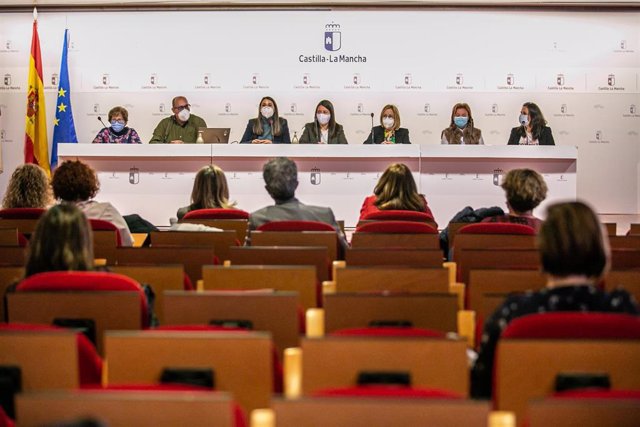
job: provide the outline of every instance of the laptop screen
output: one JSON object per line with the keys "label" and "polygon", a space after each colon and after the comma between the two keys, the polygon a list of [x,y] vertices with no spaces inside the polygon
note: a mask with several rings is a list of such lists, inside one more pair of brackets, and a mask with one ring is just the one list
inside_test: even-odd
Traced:
{"label": "laptop screen", "polygon": [[230,132],[230,128],[199,128],[199,131],[202,132],[202,136],[204,143],[214,143],[227,144],[229,141]]}

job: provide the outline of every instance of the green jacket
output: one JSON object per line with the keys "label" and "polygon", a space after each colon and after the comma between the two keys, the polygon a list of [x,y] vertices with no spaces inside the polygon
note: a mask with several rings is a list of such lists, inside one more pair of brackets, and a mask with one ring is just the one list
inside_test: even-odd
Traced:
{"label": "green jacket", "polygon": [[189,120],[183,125],[177,123],[174,116],[167,117],[161,120],[153,132],[153,136],[150,141],[149,144],[160,143],[169,143],[174,140],[181,140],[185,143],[195,143],[198,135],[198,128],[206,128],[207,126],[205,121],[201,118],[191,113]]}

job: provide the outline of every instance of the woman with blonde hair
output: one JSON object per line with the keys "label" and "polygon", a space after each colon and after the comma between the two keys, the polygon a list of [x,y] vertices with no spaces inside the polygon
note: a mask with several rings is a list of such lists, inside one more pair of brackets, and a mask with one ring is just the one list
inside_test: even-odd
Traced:
{"label": "woman with blonde hair", "polygon": [[482,137],[481,130],[475,127],[470,106],[466,103],[457,103],[452,107],[451,119],[449,127],[443,130],[441,134],[441,144],[483,145],[484,141]]}
{"label": "woman with blonde hair", "polygon": [[235,207],[235,202],[229,202],[229,189],[224,171],[216,165],[211,164],[200,169],[196,175],[191,196],[191,205],[178,209],[177,214],[178,219],[182,219],[187,212],[200,209],[225,208],[226,209]]}
{"label": "woman with blonde hair", "polygon": [[408,129],[400,127],[401,125],[399,110],[395,105],[388,104],[384,106],[380,114],[380,125],[373,127],[371,132],[363,144],[410,144]]}
{"label": "woman with blonde hair", "polygon": [[378,181],[374,189],[374,194],[365,199],[360,212],[360,220],[364,219],[368,214],[384,210],[402,210],[423,212],[429,215],[433,218],[433,214],[428,206],[425,196],[418,193],[416,184],[410,169],[404,164],[397,163],[389,165]]}
{"label": "woman with blonde hair", "polygon": [[2,203],[2,208],[45,208],[52,203],[52,199],[50,183],[45,171],[40,166],[33,164],[24,164],[16,168],[11,177]]}

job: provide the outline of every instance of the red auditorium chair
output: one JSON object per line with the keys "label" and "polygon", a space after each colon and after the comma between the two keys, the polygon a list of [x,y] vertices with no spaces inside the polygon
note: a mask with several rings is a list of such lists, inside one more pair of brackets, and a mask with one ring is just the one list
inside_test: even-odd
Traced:
{"label": "red auditorium chair", "polygon": [[335,232],[336,230],[330,225],[324,222],[312,221],[290,220],[292,221],[274,221],[263,224],[257,228],[257,231],[281,232],[292,231],[328,231]]}
{"label": "red auditorium chair", "polygon": [[513,320],[503,332],[499,341],[494,364],[493,393],[494,405],[498,410],[514,411],[518,420],[522,420],[530,400],[553,395],[557,375],[567,373],[604,374],[609,377],[612,389],[640,389],[640,366],[637,361],[640,357],[640,316],[612,313],[554,312],[524,316]]}
{"label": "red auditorium chair", "polygon": [[100,231],[115,232],[116,242],[117,247],[122,247],[122,238],[119,229],[112,223],[104,220],[96,219],[89,219],[91,227],[94,232],[94,239],[96,236],[96,231]]}
{"label": "red auditorium chair", "polygon": [[249,213],[245,211],[237,209],[211,208],[213,209],[203,209],[193,210],[186,213],[183,219],[249,219]]}
{"label": "red auditorium chair", "polygon": [[245,211],[237,209],[229,209],[217,208],[215,209],[201,209],[188,212],[185,215],[179,222],[184,223],[189,223],[202,224],[206,226],[214,227],[226,230],[231,230],[235,231],[237,237],[240,242],[244,242],[248,226],[249,213]]}
{"label": "red auditorium chair", "polygon": [[352,238],[351,244],[353,248],[402,248],[425,249],[439,249],[439,241],[437,229],[425,223],[413,221],[397,221],[380,221],[370,222],[357,226]]}
{"label": "red auditorium chair", "polygon": [[381,211],[370,213],[361,219],[361,222],[357,225],[362,225],[369,222],[376,221],[412,221],[426,223],[437,229],[437,224],[432,216],[423,212],[400,210],[383,210]]}
{"label": "red auditorium chair", "polygon": [[293,220],[291,221],[274,221],[263,224],[251,233],[251,245],[256,246],[304,246],[327,247],[329,254],[329,258],[331,262],[337,259],[341,254],[341,249],[337,231],[330,225],[326,223],[317,221],[304,221]]}
{"label": "red auditorium chair", "polygon": [[46,209],[40,208],[7,208],[3,209],[0,209],[0,219],[39,219]]}

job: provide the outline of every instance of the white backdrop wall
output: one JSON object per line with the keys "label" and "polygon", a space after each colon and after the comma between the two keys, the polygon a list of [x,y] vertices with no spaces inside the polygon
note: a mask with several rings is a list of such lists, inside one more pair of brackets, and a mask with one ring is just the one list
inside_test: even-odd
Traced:
{"label": "white backdrop wall", "polygon": [[[350,144],[361,144],[369,132],[371,111],[377,116],[385,103],[396,103],[414,144],[439,144],[441,130],[448,125],[453,104],[462,100],[471,104],[476,126],[482,129],[486,144],[505,145],[523,102],[534,101],[540,105],[554,133],[557,145],[575,145],[579,149],[578,196],[593,202],[601,213],[637,213],[640,205],[640,12],[512,11],[401,11],[291,11],[113,12],[39,13],[39,18],[50,140],[52,136],[56,89],[51,80],[58,74],[64,27],[71,29],[69,61],[73,111],[80,142],[89,143],[102,126],[96,119],[117,104],[129,109],[129,122],[147,142],[159,120],[169,114],[172,96],[187,95],[194,113],[204,118],[210,127],[231,127],[231,140],[239,140],[249,118],[255,116],[260,98],[268,94],[278,101],[281,116],[288,119],[292,134],[313,118],[315,104],[325,97],[335,104],[337,121],[343,124]],[[0,13],[0,138],[5,173],[0,174],[0,197],[12,171],[22,160],[26,88],[31,37],[32,14]],[[339,51],[325,50],[324,36],[329,24],[342,38]]]}

